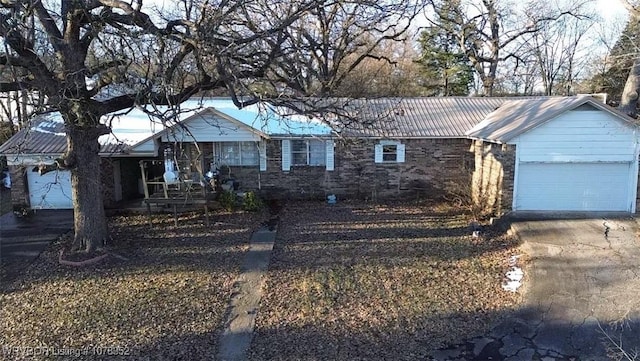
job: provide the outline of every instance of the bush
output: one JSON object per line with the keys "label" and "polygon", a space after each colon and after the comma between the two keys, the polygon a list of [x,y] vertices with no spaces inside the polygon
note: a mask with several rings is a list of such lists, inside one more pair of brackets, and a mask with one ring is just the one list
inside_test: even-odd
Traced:
{"label": "bush", "polygon": [[259,210],[263,207],[263,203],[261,199],[253,192],[247,192],[245,195],[243,202],[243,208],[244,210],[254,212]]}
{"label": "bush", "polygon": [[235,208],[236,196],[234,192],[232,191],[223,191],[219,196],[218,200],[223,209],[228,210],[226,211],[231,211]]}

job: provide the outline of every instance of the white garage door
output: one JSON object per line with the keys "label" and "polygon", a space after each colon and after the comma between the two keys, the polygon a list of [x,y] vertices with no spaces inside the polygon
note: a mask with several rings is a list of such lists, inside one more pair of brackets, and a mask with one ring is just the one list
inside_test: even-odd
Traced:
{"label": "white garage door", "polygon": [[570,211],[631,211],[631,200],[629,196],[629,187],[631,163],[520,163],[518,169],[518,177],[516,193],[516,210],[547,210]]}
{"label": "white garage door", "polygon": [[70,171],[55,171],[46,173],[42,176],[37,172],[30,171],[27,175],[30,203],[32,208],[55,209],[69,209],[73,208],[72,199],[70,175]]}

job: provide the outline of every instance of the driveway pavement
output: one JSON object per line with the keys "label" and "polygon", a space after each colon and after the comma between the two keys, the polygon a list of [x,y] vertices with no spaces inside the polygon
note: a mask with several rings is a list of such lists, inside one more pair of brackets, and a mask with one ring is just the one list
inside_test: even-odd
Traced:
{"label": "driveway pavement", "polygon": [[[640,228],[634,219],[597,217],[589,219],[562,219],[514,220],[512,228],[523,242],[522,248],[532,259],[526,269],[523,306],[489,334],[469,341],[459,346],[435,352],[432,357],[437,360],[505,360],[522,361],[587,360],[591,361],[617,359],[624,360],[634,360],[635,350],[640,351],[640,243],[638,239]],[[623,350],[628,353],[627,358],[622,354]]]}
{"label": "driveway pavement", "polygon": [[34,214],[24,217],[16,217],[12,212],[0,216],[0,261],[7,272],[7,278],[11,279],[34,260],[50,243],[64,233],[73,229],[73,213],[69,210],[38,210]]}
{"label": "driveway pavement", "polygon": [[624,350],[630,352],[640,349],[640,244],[638,240],[639,226],[633,218],[620,218],[610,219],[603,217],[590,219],[558,219],[518,221],[513,224],[513,229],[522,240],[524,251],[531,256],[532,263],[529,270],[524,308],[517,318],[495,330],[493,335],[500,337],[502,342],[501,355],[518,359],[527,359],[532,352],[542,359],[546,356],[550,359],[607,360],[621,352],[616,345],[621,343]]}

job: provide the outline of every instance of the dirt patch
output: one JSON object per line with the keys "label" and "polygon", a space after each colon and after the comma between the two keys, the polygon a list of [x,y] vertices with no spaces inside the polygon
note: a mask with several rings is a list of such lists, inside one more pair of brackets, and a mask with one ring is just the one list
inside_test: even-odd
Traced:
{"label": "dirt patch", "polygon": [[59,263],[59,251],[65,244],[58,242],[44,252],[24,274],[8,284],[0,285],[0,345],[16,349],[18,353],[9,359],[20,359],[20,353],[29,347],[80,353],[82,359],[130,359],[168,360],[183,359],[211,359],[217,350],[217,334],[221,331],[224,316],[235,278],[252,232],[266,219],[265,215],[246,213],[222,213],[212,217],[212,225],[206,228],[202,214],[192,213],[180,216],[178,228],[174,227],[172,215],[153,216],[152,226],[148,226],[146,216],[122,216],[112,218],[110,223],[111,237],[108,247],[123,257],[108,257],[102,262],[81,267],[64,266]]}
{"label": "dirt patch", "polygon": [[508,257],[516,252],[516,240],[502,234],[486,234],[478,238],[472,237],[468,216],[442,205],[400,205],[374,206],[342,203],[332,206],[317,202],[290,204],[281,211],[278,237],[272,258],[266,290],[261,305],[250,355],[252,360],[295,359],[315,360],[336,359],[424,359],[433,350],[482,334],[514,308],[520,300],[519,296],[502,290],[501,283],[508,266]]}

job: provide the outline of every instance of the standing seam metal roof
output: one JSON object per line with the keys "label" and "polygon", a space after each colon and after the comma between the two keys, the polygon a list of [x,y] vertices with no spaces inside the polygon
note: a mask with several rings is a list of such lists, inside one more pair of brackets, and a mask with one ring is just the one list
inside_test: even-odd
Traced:
{"label": "standing seam metal roof", "polygon": [[[518,111],[509,106],[498,109],[507,102],[513,102],[524,109],[532,104],[548,101],[554,102],[573,101],[566,97],[432,97],[430,98],[403,98],[351,99],[345,102],[344,110],[357,122],[352,126],[341,130],[342,135],[355,137],[408,138],[473,138],[492,139],[483,136],[488,134],[488,130],[482,131],[478,126],[490,126],[492,130],[503,127],[508,119],[498,122],[501,114],[511,119],[510,114]],[[22,130],[0,147],[0,153],[11,154],[62,154],[66,149],[66,140],[64,134],[64,125],[60,122],[53,124],[46,116],[35,117],[30,128]],[[102,145],[101,153],[119,153],[125,150],[126,145],[109,143]],[[530,125],[526,121],[518,127],[523,129]],[[41,129],[38,124],[46,121],[50,122]],[[128,114],[122,116],[120,121],[126,123]],[[296,136],[294,128],[288,136]],[[224,113],[225,109],[215,108]],[[492,118],[489,123],[485,118]],[[512,129],[512,123],[507,127]]]}
{"label": "standing seam metal roof", "polygon": [[[386,98],[356,101],[349,104],[355,111],[354,118],[372,118],[370,126],[346,130],[345,134],[353,136],[366,136],[396,138],[437,138],[466,137],[466,132],[484,119],[485,116],[499,107],[506,101],[514,98],[464,97],[436,97],[432,98]],[[374,113],[370,110],[378,110]]]}

